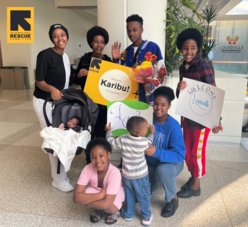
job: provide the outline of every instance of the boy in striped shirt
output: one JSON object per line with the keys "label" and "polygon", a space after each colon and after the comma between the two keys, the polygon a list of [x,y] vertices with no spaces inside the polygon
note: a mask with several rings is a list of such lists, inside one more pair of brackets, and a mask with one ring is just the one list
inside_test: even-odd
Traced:
{"label": "boy in striped shirt", "polygon": [[114,149],[122,149],[122,158],[123,162],[122,167],[122,171],[124,187],[125,195],[125,207],[122,211],[122,215],[126,221],[132,221],[135,210],[135,201],[137,200],[141,210],[142,220],[142,224],[148,226],[151,222],[153,217],[151,211],[149,210],[151,193],[148,172],[147,164],[144,151],[149,147],[148,143],[152,144],[153,140],[153,136],[155,129],[154,125],[150,125],[150,134],[146,139],[145,135],[147,134],[148,122],[142,117],[135,116],[130,118],[127,122],[126,127],[129,132],[129,134],[121,136],[114,140],[111,130],[111,124],[106,125],[105,129],[107,132],[106,136],[108,141]]}

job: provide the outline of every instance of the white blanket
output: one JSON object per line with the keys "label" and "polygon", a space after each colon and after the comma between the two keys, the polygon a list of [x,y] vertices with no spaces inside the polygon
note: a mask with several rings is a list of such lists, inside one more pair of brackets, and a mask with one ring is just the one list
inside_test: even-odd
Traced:
{"label": "white blanket", "polygon": [[71,129],[65,131],[58,128],[54,128],[50,126],[45,128],[40,132],[40,136],[42,137],[44,141],[41,147],[43,151],[47,153],[45,149],[43,148],[49,148],[53,150],[54,152],[53,156],[58,156],[60,161],[63,165],[65,169],[65,172],[68,172],[70,168],[71,164],[72,161],[75,155],[78,146],[79,147],[86,148],[87,145],[91,138],[91,134],[87,131],[83,131],[80,133],[75,132]]}

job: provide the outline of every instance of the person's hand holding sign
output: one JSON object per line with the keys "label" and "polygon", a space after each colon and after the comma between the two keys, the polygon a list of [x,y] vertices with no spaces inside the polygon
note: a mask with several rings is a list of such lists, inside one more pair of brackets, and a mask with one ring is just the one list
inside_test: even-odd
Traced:
{"label": "person's hand holding sign", "polygon": [[81,69],[77,75],[78,78],[80,78],[84,76],[87,76],[88,74],[88,70],[84,69]]}
{"label": "person's hand holding sign", "polygon": [[219,122],[219,125],[214,127],[213,129],[212,127],[212,133],[216,134],[220,132],[219,131],[223,132],[223,128],[221,124]]}
{"label": "person's hand holding sign", "polygon": [[144,83],[144,90],[146,91],[150,91],[151,89],[151,83]]}
{"label": "person's hand holding sign", "polygon": [[106,131],[111,131],[111,122],[107,125],[106,123],[105,130]]}
{"label": "person's hand holding sign", "polygon": [[121,44],[120,42],[118,46],[118,41],[117,41],[113,43],[115,44],[113,45],[112,46],[112,57],[114,61],[116,61],[122,57],[123,51],[121,54],[120,51]]}
{"label": "person's hand holding sign", "polygon": [[177,86],[177,89],[180,91],[186,88],[187,86],[187,85],[186,81],[180,81]]}

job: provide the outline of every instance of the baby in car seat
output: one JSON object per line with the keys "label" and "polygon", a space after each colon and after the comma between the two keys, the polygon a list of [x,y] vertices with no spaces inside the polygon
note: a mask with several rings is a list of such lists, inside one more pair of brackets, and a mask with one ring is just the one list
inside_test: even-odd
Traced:
{"label": "baby in car seat", "polygon": [[78,117],[74,116],[65,124],[67,125],[65,125],[62,123],[59,127],[59,129],[64,130],[66,130],[78,128],[80,120]]}

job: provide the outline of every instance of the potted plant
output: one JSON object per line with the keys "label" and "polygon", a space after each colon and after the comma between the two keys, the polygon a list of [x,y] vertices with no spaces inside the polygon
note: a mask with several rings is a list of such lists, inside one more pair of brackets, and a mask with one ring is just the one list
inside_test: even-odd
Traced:
{"label": "potted plant", "polygon": [[215,39],[209,39],[209,29],[210,23],[214,21],[217,18],[218,14],[216,13],[217,7],[213,7],[213,5],[210,6],[212,7],[204,9],[203,12],[203,18],[207,25],[203,25],[204,30],[203,31],[203,38],[204,36],[203,43],[203,47],[201,52],[201,56],[205,59],[209,61],[209,54],[213,48],[218,44],[215,43]]}
{"label": "potted plant", "polygon": [[[179,34],[184,30],[188,28],[194,28],[198,29],[202,33],[204,38],[203,47],[201,53],[202,57],[208,60],[208,55],[211,50],[216,46],[215,40],[209,40],[208,37],[209,29],[209,25],[212,21],[216,19],[217,15],[216,10],[212,5],[209,10],[208,8],[203,11],[203,17],[197,10],[197,4],[190,0],[181,0],[177,1],[171,0],[167,1],[168,6],[166,10],[167,15],[166,24],[165,32],[166,30],[166,39],[165,58],[165,62],[167,73],[169,76],[173,70],[177,70],[181,64],[182,58],[180,52],[176,46],[176,40]],[[197,20],[193,19],[196,14]],[[204,25],[205,22],[208,25]]]}

